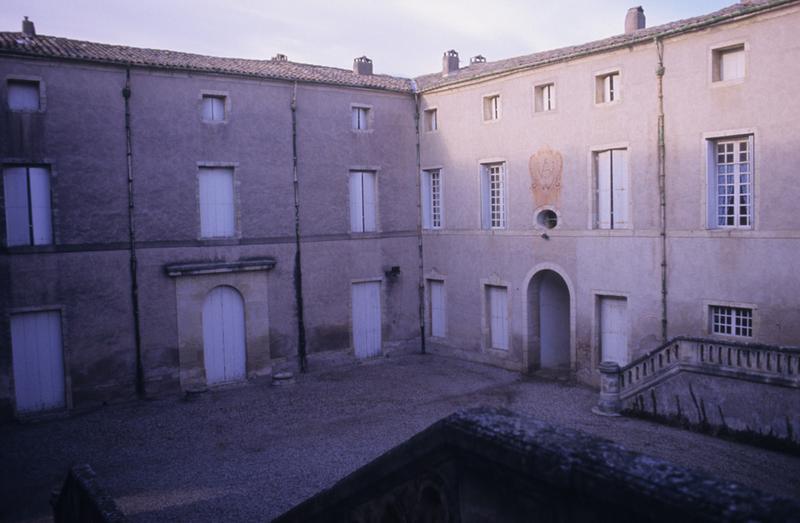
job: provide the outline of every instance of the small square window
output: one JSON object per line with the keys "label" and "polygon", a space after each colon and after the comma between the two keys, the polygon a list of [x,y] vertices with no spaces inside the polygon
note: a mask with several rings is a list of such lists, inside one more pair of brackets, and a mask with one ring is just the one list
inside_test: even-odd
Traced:
{"label": "small square window", "polygon": [[712,58],[713,74],[713,81],[727,81],[745,78],[745,51],[744,44],[714,50]]}
{"label": "small square window", "polygon": [[226,97],[219,95],[203,95],[202,100],[202,112],[203,120],[207,122],[221,122],[226,120],[225,107]]}
{"label": "small square window", "polygon": [[709,320],[711,333],[729,336],[753,338],[753,310],[749,308],[745,308],[721,306],[713,305],[709,307]]}
{"label": "small square window", "polygon": [[538,112],[554,111],[556,106],[555,97],[555,85],[551,83],[541,85],[537,86],[536,85],[534,94],[535,98],[535,111]]}
{"label": "small square window", "polygon": [[16,80],[8,80],[8,106],[11,111],[26,111],[31,112],[40,110],[40,85],[38,81]]}
{"label": "small square window", "polygon": [[483,117],[484,121],[494,121],[499,120],[501,115],[500,96],[498,95],[492,95],[483,97]]}
{"label": "small square window", "polygon": [[370,111],[368,107],[358,106],[352,106],[352,130],[369,130],[369,113]]}
{"label": "small square window", "polygon": [[595,100],[597,104],[602,104],[614,102],[620,100],[620,75],[619,71],[615,71],[606,74],[596,75],[596,95]]}
{"label": "small square window", "polygon": [[429,132],[438,130],[438,116],[437,109],[429,109],[424,111],[424,129]]}

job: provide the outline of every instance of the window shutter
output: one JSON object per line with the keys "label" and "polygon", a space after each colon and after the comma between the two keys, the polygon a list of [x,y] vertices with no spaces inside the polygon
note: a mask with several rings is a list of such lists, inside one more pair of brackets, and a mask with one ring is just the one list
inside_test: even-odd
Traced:
{"label": "window shutter", "polygon": [[225,117],[225,111],[224,107],[225,103],[225,99],[222,97],[212,97],[212,119],[215,121],[223,121]]}
{"label": "window shutter", "polygon": [[31,199],[31,214],[33,230],[33,245],[44,245],[52,243],[51,202],[50,189],[50,175],[48,169],[40,167],[31,167],[29,170]]}
{"label": "window shutter", "polygon": [[428,229],[432,228],[432,204],[431,181],[431,174],[427,171],[423,171],[421,174],[421,196],[422,218],[422,222],[423,228]]}
{"label": "window shutter", "polygon": [[204,96],[202,99],[202,119],[205,121],[213,121],[213,107],[212,98],[208,96]]}
{"label": "window shutter", "polygon": [[596,154],[597,190],[597,227],[603,229],[607,229],[611,228],[611,151],[604,151]]}
{"label": "window shutter", "polygon": [[201,236],[209,238],[218,237],[230,237],[235,235],[235,218],[233,180],[233,174],[231,169],[213,169],[207,168],[201,170],[200,179]]}
{"label": "window shutter", "polygon": [[12,167],[4,169],[4,191],[6,215],[7,246],[30,245],[29,212],[28,207],[27,176],[26,167]]}
{"label": "window shutter", "polygon": [[620,149],[611,151],[612,157],[611,159],[613,172],[613,224],[614,228],[624,228],[629,226],[629,177],[627,161],[627,150]]}
{"label": "window shutter", "polygon": [[445,309],[444,284],[442,281],[430,280],[431,328],[431,336],[438,337],[445,337]]}
{"label": "window shutter", "polygon": [[721,80],[727,80],[736,79],[744,77],[744,62],[745,54],[743,49],[723,51],[720,56],[721,64]]}
{"label": "window shutter", "polygon": [[611,75],[608,75],[603,78],[604,92],[603,98],[602,102],[608,102],[612,101],[611,95],[612,89],[612,79]]}
{"label": "window shutter", "polygon": [[481,202],[481,213],[482,229],[491,229],[490,189],[490,179],[488,166],[481,166],[480,180]]}
{"label": "window shutter", "polygon": [[34,81],[8,81],[8,102],[9,108],[13,110],[30,111],[38,111],[40,107],[39,92],[39,83]]}
{"label": "window shutter", "polygon": [[362,194],[362,173],[358,172],[351,172],[350,175],[349,185],[350,193],[350,206],[351,228],[351,232],[363,232],[363,217],[362,213],[363,209]]}
{"label": "window shutter", "polygon": [[507,312],[506,299],[507,291],[504,287],[489,286],[491,324],[490,328],[491,332],[491,344],[492,348],[503,349],[508,349],[507,336]]}
{"label": "window shutter", "polygon": [[377,231],[376,222],[376,177],[374,172],[365,172],[362,177],[363,183],[363,203],[364,225],[364,231]]}

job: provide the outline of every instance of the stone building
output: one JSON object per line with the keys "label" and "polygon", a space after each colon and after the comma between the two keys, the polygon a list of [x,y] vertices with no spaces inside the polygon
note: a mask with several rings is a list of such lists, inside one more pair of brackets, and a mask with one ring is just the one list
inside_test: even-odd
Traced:
{"label": "stone building", "polygon": [[800,101],[793,95],[800,76],[800,1],[771,0],[740,3],[708,15],[647,29],[641,7],[628,11],[624,34],[596,42],[499,61],[474,56],[463,68],[455,50],[444,53],[442,71],[410,80],[376,74],[368,57],[355,58],[352,71],[292,62],[280,54],[269,60],[229,59],[77,41],[38,34],[27,19],[21,32],[0,33],[0,159],[3,171],[0,235],[0,410],[3,417],[93,404],[136,395],[189,391],[271,374],[274,369],[350,355],[365,358],[396,350],[441,352],[518,370],[569,369],[583,382],[597,384],[599,361],[626,363],[677,335],[776,345],[796,344],[800,336],[800,218],[793,211]]}

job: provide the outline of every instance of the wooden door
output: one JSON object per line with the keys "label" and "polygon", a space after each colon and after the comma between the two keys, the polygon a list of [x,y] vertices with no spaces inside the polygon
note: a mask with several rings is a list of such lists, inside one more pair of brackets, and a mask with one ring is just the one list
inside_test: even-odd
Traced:
{"label": "wooden door", "polygon": [[628,363],[628,332],[627,309],[627,299],[618,297],[604,296],[600,299],[600,349],[601,361],[613,361],[622,366]]}
{"label": "wooden door", "polygon": [[212,290],[206,298],[203,309],[203,329],[204,357],[207,385],[244,380],[246,373],[246,355],[244,305],[241,295],[233,287],[221,286]]}
{"label": "wooden door", "polygon": [[366,358],[381,355],[381,330],[380,281],[370,282],[356,283],[352,284],[352,321],[354,353],[357,358]]}
{"label": "wooden door", "polygon": [[11,329],[13,369],[17,411],[21,413],[47,410],[65,407],[65,389],[64,366],[61,332],[60,313],[56,311],[20,314],[11,315]]}

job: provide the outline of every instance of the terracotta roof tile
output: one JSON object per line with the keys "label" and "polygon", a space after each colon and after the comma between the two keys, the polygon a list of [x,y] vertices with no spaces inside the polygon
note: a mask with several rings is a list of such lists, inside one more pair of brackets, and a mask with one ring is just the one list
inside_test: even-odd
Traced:
{"label": "terracotta roof tile", "polygon": [[95,62],[114,64],[242,75],[262,78],[331,84],[353,87],[371,88],[404,92],[412,92],[412,80],[385,75],[357,75],[350,70],[285,61],[241,59],[207,56],[189,53],[105,44],[41,35],[31,37],[18,32],[0,32],[0,56],[9,54]]}
{"label": "terracotta roof tile", "polygon": [[629,34],[622,34],[580,45],[572,46],[506,59],[467,66],[444,77],[441,72],[424,75],[415,79],[420,91],[425,91],[521,69],[534,68],[591,54],[646,41],[652,41],[655,37],[688,30],[717,20],[722,21],[740,15],[744,15],[786,4],[797,4],[797,0],[750,0],[738,3],[709,14],[639,30]]}

